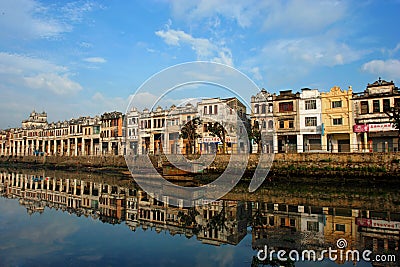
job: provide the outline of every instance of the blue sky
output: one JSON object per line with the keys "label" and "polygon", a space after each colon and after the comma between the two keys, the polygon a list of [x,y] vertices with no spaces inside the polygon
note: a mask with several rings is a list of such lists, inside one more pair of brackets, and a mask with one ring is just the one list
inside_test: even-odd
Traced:
{"label": "blue sky", "polygon": [[[317,88],[324,92],[337,85],[345,89],[351,85],[355,91],[363,91],[366,85],[378,79],[392,80],[398,84],[400,79],[400,32],[397,18],[400,11],[400,0],[376,1],[320,1],[308,0],[256,1],[183,1],[121,1],[62,1],[0,0],[0,128],[18,127],[33,109],[48,112],[49,121],[65,120],[82,115],[95,115],[114,110],[124,111],[130,97],[142,83],[154,74],[172,65],[198,60],[212,61],[232,66],[249,76],[258,86],[274,92],[285,89],[299,90],[304,87]],[[141,98],[141,106],[150,106],[158,97],[155,89],[144,93]],[[176,98],[190,97],[190,92],[185,93]],[[164,103],[171,103],[177,100],[172,98]]]}

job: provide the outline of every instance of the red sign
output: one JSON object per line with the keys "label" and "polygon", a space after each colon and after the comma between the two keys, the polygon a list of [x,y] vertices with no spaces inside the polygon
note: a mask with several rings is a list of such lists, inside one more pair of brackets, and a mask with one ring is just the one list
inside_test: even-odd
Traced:
{"label": "red sign", "polygon": [[386,131],[395,131],[396,129],[392,123],[386,123],[382,124],[370,124],[369,127],[369,132]]}
{"label": "red sign", "polygon": [[360,226],[368,227],[381,228],[388,229],[392,229],[399,230],[400,228],[400,222],[394,221],[379,220],[363,218],[356,218],[356,224]]}
{"label": "red sign", "polygon": [[353,128],[353,132],[357,133],[364,132],[368,132],[369,128],[367,124],[363,124],[361,125],[354,125]]}
{"label": "red sign", "polygon": [[368,227],[372,227],[372,221],[371,219],[361,218],[356,218],[356,225]]}

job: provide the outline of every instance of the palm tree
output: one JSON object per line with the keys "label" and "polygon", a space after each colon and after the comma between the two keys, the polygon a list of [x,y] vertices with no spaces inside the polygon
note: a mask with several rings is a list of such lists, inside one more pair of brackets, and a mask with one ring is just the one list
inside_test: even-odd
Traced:
{"label": "palm tree", "polygon": [[211,122],[209,123],[207,128],[211,136],[218,137],[221,141],[223,145],[223,152],[225,155],[226,151],[226,136],[227,132],[223,125],[218,122],[214,122],[214,123]]}
{"label": "palm tree", "polygon": [[[386,115],[388,115],[390,120],[393,124],[394,126],[398,131],[398,137],[400,137],[400,109],[400,105],[395,105],[397,106],[392,107],[387,111],[385,111]],[[400,138],[399,138],[398,142],[398,146],[400,146]]]}
{"label": "palm tree", "polygon": [[[180,138],[187,139],[189,144],[189,149],[187,150],[186,151],[187,154],[192,154],[192,149],[193,146],[197,137],[198,138],[201,136],[197,133],[197,129],[198,127],[202,122],[199,117],[196,117],[191,120],[190,120],[181,128],[181,132],[179,136]],[[195,145],[194,147],[194,151],[193,152],[196,153],[195,149]]]}
{"label": "palm tree", "polygon": [[[254,121],[253,125],[251,127],[250,131],[248,132],[249,136],[249,140],[253,139],[257,144],[257,154],[259,154],[261,150],[261,135],[260,126],[258,121]],[[251,143],[250,146],[251,148]]]}

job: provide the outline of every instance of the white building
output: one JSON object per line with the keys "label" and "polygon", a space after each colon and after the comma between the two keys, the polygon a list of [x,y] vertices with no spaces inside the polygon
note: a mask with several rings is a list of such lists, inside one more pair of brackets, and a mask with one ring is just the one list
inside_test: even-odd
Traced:
{"label": "white building", "polygon": [[311,89],[305,88],[301,90],[299,102],[299,113],[300,133],[297,137],[297,152],[303,152],[321,150],[321,145],[322,115],[320,92],[316,89]]}
{"label": "white building", "polygon": [[[257,95],[251,97],[251,107],[252,111],[251,116],[251,124],[254,125],[257,121],[259,125],[262,137],[266,137],[264,138],[267,139],[262,141],[262,147],[261,151],[265,153],[271,153],[273,149],[273,142],[272,137],[274,133],[273,103],[273,94],[269,93],[263,88]],[[258,144],[254,142],[252,143],[253,149],[252,148],[253,153],[258,151]]]}
{"label": "white building", "polygon": [[245,127],[247,123],[246,108],[236,97],[224,99],[216,98],[204,99],[197,105],[198,113],[203,123],[202,132],[202,136],[198,141],[202,153],[210,153],[216,149],[221,153],[224,153],[221,140],[217,137],[211,135],[207,128],[209,123],[219,122],[226,130],[226,143],[227,153],[235,153],[247,151],[246,145],[248,136],[247,136]]}

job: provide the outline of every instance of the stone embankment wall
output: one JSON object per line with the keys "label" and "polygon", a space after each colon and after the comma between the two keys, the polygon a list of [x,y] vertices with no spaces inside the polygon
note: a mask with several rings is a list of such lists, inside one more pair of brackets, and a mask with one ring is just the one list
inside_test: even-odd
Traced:
{"label": "stone embankment wall", "polygon": [[[287,154],[274,154],[272,166],[270,173],[271,176],[303,176],[308,177],[316,175],[324,177],[356,176],[387,177],[395,177],[400,176],[400,152],[394,153],[309,153]],[[95,156],[63,157],[58,156],[42,157],[29,156],[17,157],[1,156],[0,161],[4,166],[13,163],[29,166],[36,165],[42,165],[57,168],[83,168],[87,167],[98,168],[110,168],[123,169],[127,170],[125,160],[123,156]],[[230,159],[230,155],[217,155],[215,160],[209,167],[207,171],[210,173],[219,173],[224,171]],[[249,172],[253,171],[257,166],[259,158],[257,154],[251,154],[248,161],[247,168]],[[167,160],[164,157],[152,156],[153,163]],[[141,158],[137,157],[134,161],[137,164],[141,164]],[[237,165],[234,162],[233,166]]]}

